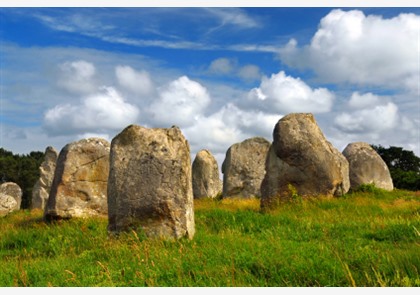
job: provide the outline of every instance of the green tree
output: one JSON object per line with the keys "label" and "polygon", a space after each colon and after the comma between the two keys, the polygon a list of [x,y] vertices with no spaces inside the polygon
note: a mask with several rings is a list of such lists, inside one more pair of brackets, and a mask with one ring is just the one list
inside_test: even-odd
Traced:
{"label": "green tree", "polygon": [[44,158],[44,153],[36,151],[37,152],[32,152],[26,155],[15,154],[0,147],[0,183],[9,182],[17,183],[21,187],[23,194],[21,207],[24,209],[29,208],[31,204],[32,194],[32,190],[39,176],[39,168]]}
{"label": "green tree", "polygon": [[374,150],[378,153],[387,165],[390,171],[391,176],[393,180],[394,187],[402,189],[413,190],[420,190],[420,158],[415,155],[413,151],[404,150],[402,147],[397,147],[391,146],[387,148],[381,146],[371,145]]}

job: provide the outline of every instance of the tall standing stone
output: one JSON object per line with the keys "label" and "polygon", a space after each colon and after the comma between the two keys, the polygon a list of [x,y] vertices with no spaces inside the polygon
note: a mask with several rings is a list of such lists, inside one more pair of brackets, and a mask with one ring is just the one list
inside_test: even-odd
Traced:
{"label": "tall standing stone", "polygon": [[89,138],[68,144],[62,149],[58,157],[53,181],[44,215],[47,220],[56,219],[65,219],[75,217],[87,217],[97,215],[107,216],[107,183],[109,172],[109,162],[110,144],[106,140],[99,138]]}
{"label": "tall standing stone", "polygon": [[0,185],[0,217],[6,216],[7,215],[12,212],[19,210],[21,205],[22,197],[22,193],[23,195],[21,188],[15,183],[11,182],[7,182]]}
{"label": "tall standing stone", "polygon": [[39,168],[40,176],[34,186],[32,193],[32,200],[31,209],[40,209],[44,210],[48,199],[51,187],[53,181],[55,168],[58,155],[57,151],[52,147],[50,146],[46,148],[44,156],[44,160]]}
{"label": "tall standing stone", "polygon": [[354,189],[363,184],[373,184],[377,187],[387,190],[393,190],[393,182],[387,165],[377,152],[367,143],[361,142],[354,142],[356,143],[351,143],[343,150],[343,154],[347,159],[349,163],[349,172],[351,189]]}
{"label": "tall standing stone", "polygon": [[113,139],[111,145],[110,170],[108,189],[109,222],[108,227],[109,233],[117,233],[134,228],[142,228],[147,236],[173,239],[184,237],[193,238],[195,231],[193,204],[192,181],[190,150],[189,145],[178,127],[150,129],[135,125],[130,125]]}
{"label": "tall standing stone", "polygon": [[192,177],[193,195],[195,199],[203,198],[207,197],[212,198],[216,197],[222,190],[222,182],[219,176],[219,170],[217,162],[213,155],[207,150],[200,150],[197,154],[193,162],[192,167]]}
{"label": "tall standing stone", "polygon": [[301,196],[339,196],[347,192],[350,186],[349,177],[349,166],[345,157],[327,141],[321,130],[317,124],[313,115],[309,113],[292,113],[282,118],[275,126],[273,133],[273,143],[267,156],[265,177],[261,187],[262,192],[261,205],[262,210],[275,206],[279,200],[287,200],[297,193]]}
{"label": "tall standing stone", "polygon": [[239,143],[237,143],[231,146],[226,153],[225,159],[222,165],[223,179],[223,198],[232,197],[239,197],[244,198],[257,197],[261,196],[260,186],[265,174],[265,161],[270,145],[269,141],[261,137],[254,137]]}

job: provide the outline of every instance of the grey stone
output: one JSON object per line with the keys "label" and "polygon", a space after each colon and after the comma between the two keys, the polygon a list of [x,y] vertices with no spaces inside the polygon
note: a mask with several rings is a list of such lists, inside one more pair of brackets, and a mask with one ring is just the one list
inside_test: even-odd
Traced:
{"label": "grey stone", "polygon": [[379,188],[391,191],[394,187],[390,172],[386,164],[380,156],[368,143],[362,142],[349,143],[343,151],[343,154],[347,159],[349,163],[349,173],[351,189],[354,189],[363,184],[373,184]]}
{"label": "grey stone", "polygon": [[89,138],[68,144],[62,149],[58,157],[53,181],[44,215],[47,220],[56,219],[66,219],[76,217],[107,216],[107,184],[109,172],[109,162],[110,144],[106,140],[99,138]]}
{"label": "grey stone", "polygon": [[148,237],[168,239],[177,239],[182,237],[193,238],[195,230],[193,203],[191,162],[189,145],[178,127],[166,128],[155,128],[151,129],[131,124],[113,139],[111,145],[110,170],[108,185],[108,198],[109,218],[108,231],[112,234],[117,234],[122,231],[141,228]]}
{"label": "grey stone", "polygon": [[248,198],[253,197],[259,197],[261,194],[260,188],[265,172],[265,162],[270,145],[269,141],[261,137],[254,137],[231,146],[226,153],[225,159],[222,165],[223,179],[223,198],[232,197]]}
{"label": "grey stone", "polygon": [[50,146],[45,149],[44,160],[39,168],[40,176],[33,188],[32,195],[32,200],[31,209],[40,209],[44,210],[48,199],[51,187],[53,181],[55,168],[58,155],[57,151],[52,147]]}
{"label": "grey stone", "polygon": [[207,150],[200,150],[197,154],[193,162],[192,167],[192,177],[193,195],[195,199],[204,198],[208,197],[213,198],[220,194],[222,190],[222,182],[219,175],[219,170],[217,162],[213,155]]}
{"label": "grey stone", "polygon": [[261,187],[262,192],[261,207],[263,211],[277,205],[279,201],[291,199],[295,193],[303,197],[325,196],[330,197],[344,195],[350,188],[349,175],[349,166],[345,157],[328,142],[317,124],[313,115],[309,113],[292,113],[282,118],[275,126],[273,133],[273,143],[267,156],[265,177]]}
{"label": "grey stone", "polygon": [[3,217],[7,215],[12,212],[19,210],[21,205],[22,195],[22,191],[20,187],[15,183],[11,182],[7,182],[0,185],[0,217]]}

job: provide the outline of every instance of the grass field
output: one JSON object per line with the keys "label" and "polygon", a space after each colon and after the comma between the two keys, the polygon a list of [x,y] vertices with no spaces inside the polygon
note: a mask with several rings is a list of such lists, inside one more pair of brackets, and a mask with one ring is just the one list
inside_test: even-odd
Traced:
{"label": "grass field", "polygon": [[389,192],[367,187],[367,189],[335,199],[297,199],[268,214],[259,213],[259,200],[195,200],[196,235],[193,240],[182,239],[178,241],[148,240],[139,232],[134,231],[115,237],[107,236],[107,219],[76,219],[48,224],[43,222],[41,211],[20,211],[0,219],[0,286],[173,286],[242,286],[247,287],[270,286],[420,286],[420,192],[397,191]]}

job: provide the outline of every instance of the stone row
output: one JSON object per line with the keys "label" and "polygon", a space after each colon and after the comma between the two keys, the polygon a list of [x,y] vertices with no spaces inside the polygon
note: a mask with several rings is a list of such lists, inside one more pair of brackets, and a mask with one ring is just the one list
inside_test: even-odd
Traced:
{"label": "stone row", "polygon": [[[366,143],[350,143],[341,154],[325,137],[311,113],[294,113],[283,117],[274,127],[272,143],[261,137],[254,137],[233,145],[228,149],[222,167],[223,183],[220,179],[217,161],[208,150],[199,150],[191,166],[189,144],[178,127],[166,128],[146,128],[135,125],[128,126],[109,143],[105,139],[89,138],[68,144],[58,153],[51,147],[46,148],[44,161],[40,167],[40,177],[33,190],[32,208],[44,210],[45,220],[93,216],[108,216],[108,229],[111,234],[135,228],[141,228],[147,236],[171,238],[193,237],[195,233],[193,199],[222,197],[227,198],[260,198],[263,212],[297,196],[305,197],[323,196],[330,197],[340,196],[362,184],[373,183],[380,188],[392,190],[393,186],[388,167],[378,154]],[[21,192],[15,187],[12,195],[12,184],[3,184],[0,193],[0,217],[20,208]]]}

